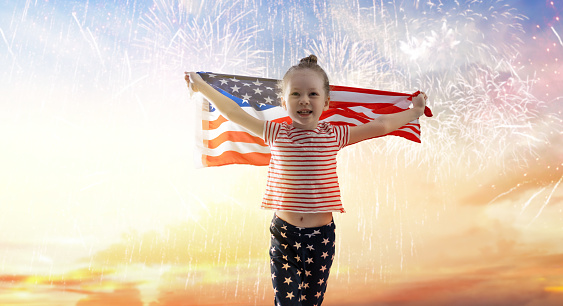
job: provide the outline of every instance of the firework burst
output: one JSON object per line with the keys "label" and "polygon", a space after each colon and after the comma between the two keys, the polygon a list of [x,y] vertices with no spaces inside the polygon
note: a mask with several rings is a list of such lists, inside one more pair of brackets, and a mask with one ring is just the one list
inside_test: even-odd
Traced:
{"label": "firework burst", "polygon": [[[520,76],[522,68],[517,61],[523,28],[520,22],[527,19],[504,1],[467,1],[444,4],[440,2],[413,3],[397,2],[381,3],[374,1],[371,6],[359,4],[345,11],[341,4],[333,4],[333,17],[336,23],[350,33],[350,37],[340,37],[341,44],[327,42],[339,37],[321,38],[319,42],[313,42],[313,50],[322,58],[330,59],[327,68],[334,75],[342,75],[335,81],[343,81],[345,85],[354,85],[400,91],[422,89],[428,93],[436,117],[421,121],[424,135],[422,146],[417,146],[392,138],[380,140],[372,151],[384,153],[388,150],[408,155],[411,163],[424,162],[445,173],[455,174],[454,168],[473,175],[492,165],[514,164],[521,165],[537,154],[537,150],[549,142],[548,134],[560,125],[547,107],[547,103],[532,95],[536,79]],[[373,84],[356,83],[353,74],[364,77]]]}
{"label": "firework burst", "polygon": [[[139,25],[143,32],[139,37],[136,43],[141,50],[145,50],[143,60],[152,63],[157,70],[175,71],[183,69],[204,69],[211,71],[254,75],[263,73],[263,67],[260,63],[262,51],[253,49],[255,36],[260,30],[255,26],[246,26],[251,10],[244,10],[240,2],[228,3],[201,3],[197,4],[165,0],[155,0],[153,5],[146,14],[140,18]],[[198,15],[200,11],[206,11],[206,16]]]}

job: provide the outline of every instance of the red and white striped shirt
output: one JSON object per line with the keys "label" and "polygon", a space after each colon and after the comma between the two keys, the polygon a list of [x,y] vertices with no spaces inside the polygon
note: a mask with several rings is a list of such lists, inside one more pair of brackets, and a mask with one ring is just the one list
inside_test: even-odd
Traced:
{"label": "red and white striped shirt", "polygon": [[310,213],[321,212],[345,212],[340,199],[340,191],[336,169],[336,157],[339,150],[348,144],[349,138],[349,125],[336,126],[326,122],[320,122],[314,130],[305,130],[296,128],[289,124],[266,121],[263,135],[264,141],[270,146],[271,156],[269,165],[267,186],[261,208],[268,209]]}

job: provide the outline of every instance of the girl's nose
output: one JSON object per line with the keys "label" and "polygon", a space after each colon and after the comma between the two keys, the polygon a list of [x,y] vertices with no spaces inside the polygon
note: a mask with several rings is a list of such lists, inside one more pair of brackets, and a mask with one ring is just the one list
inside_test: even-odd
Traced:
{"label": "girl's nose", "polygon": [[300,101],[299,99],[299,104],[301,105],[305,105],[309,104],[308,98],[306,97],[301,97]]}

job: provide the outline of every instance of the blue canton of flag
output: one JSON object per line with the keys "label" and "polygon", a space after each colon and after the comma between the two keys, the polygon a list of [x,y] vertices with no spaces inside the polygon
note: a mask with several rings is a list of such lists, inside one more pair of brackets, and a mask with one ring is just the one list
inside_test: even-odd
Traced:
{"label": "blue canton of flag", "polygon": [[[251,107],[258,111],[266,110],[273,107],[280,106],[279,99],[281,94],[277,91],[277,80],[273,79],[254,78],[248,77],[209,73],[200,73],[201,77],[209,84],[226,96],[233,100],[242,107]],[[216,111],[212,104],[209,109],[210,112]]]}

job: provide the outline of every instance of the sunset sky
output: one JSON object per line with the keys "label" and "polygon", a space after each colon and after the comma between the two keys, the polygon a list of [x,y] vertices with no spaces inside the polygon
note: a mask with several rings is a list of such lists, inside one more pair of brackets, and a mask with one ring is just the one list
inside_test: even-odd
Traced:
{"label": "sunset sky", "polygon": [[315,53],[334,84],[406,92],[424,89],[435,117],[421,119],[422,144],[394,137],[371,140],[345,148],[338,155],[338,173],[346,214],[336,214],[337,252],[323,305],[435,306],[448,305],[561,305],[563,301],[563,98],[563,26],[560,19],[563,3],[559,1],[428,1],[192,1],[0,0],[0,206],[0,305],[272,305],[273,296],[268,262],[269,225],[273,212],[259,209],[266,182],[266,168],[242,165],[199,169],[194,166],[196,109],[183,81],[183,71],[201,71],[278,78],[300,58]]}

